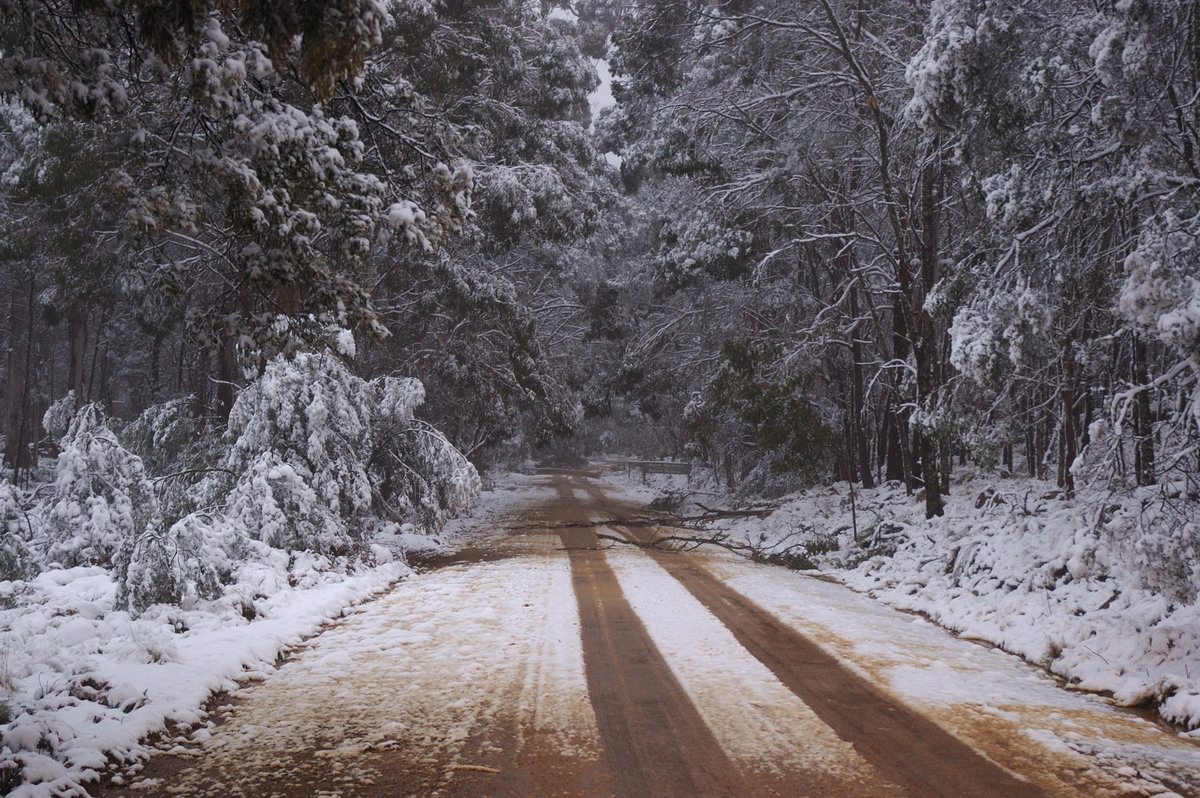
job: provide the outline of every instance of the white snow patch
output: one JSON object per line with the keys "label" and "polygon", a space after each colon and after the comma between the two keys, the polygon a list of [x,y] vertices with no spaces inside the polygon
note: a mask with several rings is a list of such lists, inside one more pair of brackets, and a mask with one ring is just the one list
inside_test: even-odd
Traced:
{"label": "white snow patch", "polygon": [[683,586],[643,552],[613,548],[606,556],[630,605],[642,621],[655,644],[723,749],[732,757],[771,772],[803,771],[824,773],[845,781],[872,779],[873,769],[857,755],[852,745],[842,740],[764,666],[738,643],[731,632]]}

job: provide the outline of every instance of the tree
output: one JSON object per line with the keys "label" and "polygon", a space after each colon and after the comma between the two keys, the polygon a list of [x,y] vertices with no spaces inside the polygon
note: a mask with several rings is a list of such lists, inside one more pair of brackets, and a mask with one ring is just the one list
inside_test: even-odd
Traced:
{"label": "tree", "polygon": [[[649,6],[617,32],[621,108],[608,121],[610,139],[620,142],[627,188],[636,188],[655,173],[686,177],[697,186],[703,215],[691,230],[666,228],[684,271],[702,272],[707,280],[747,282],[756,303],[776,292],[793,297],[792,309],[757,317],[783,345],[773,372],[781,389],[800,367],[808,369],[808,383],[824,395],[828,425],[846,432],[846,445],[840,448],[838,473],[873,483],[872,446],[887,476],[924,489],[928,513],[939,515],[947,483],[948,453],[955,440],[940,438],[931,421],[938,416],[946,380],[944,336],[947,310],[927,303],[951,263],[946,237],[957,198],[946,193],[951,167],[941,141],[909,124],[902,112],[909,93],[899,66],[920,46],[921,18],[904,4],[887,4],[867,10],[858,5],[825,2],[801,7],[786,3],[760,2],[715,5],[668,3]],[[665,58],[654,49],[669,42]]]}
{"label": "tree", "polygon": [[[1073,464],[1084,445],[1110,446],[1111,468],[1123,470],[1127,443],[1133,456],[1132,481],[1152,485],[1163,475],[1160,446],[1167,445],[1174,468],[1195,437],[1193,414],[1195,374],[1177,358],[1189,356],[1189,305],[1196,291],[1176,253],[1196,212],[1195,132],[1188,99],[1196,91],[1195,3],[1133,2],[1101,11],[1084,4],[1039,8],[1019,3],[994,4],[985,9],[969,3],[940,1],[933,6],[925,45],[908,69],[915,93],[909,111],[924,127],[952,135],[958,158],[974,179],[992,233],[975,241],[977,288],[955,320],[955,363],[983,383],[1005,374],[1015,378],[1002,393],[1009,407],[1035,435],[1025,444],[1033,471],[1055,460],[1061,485],[1074,487]],[[1092,422],[1104,416],[1107,402],[1115,441],[1093,441]]]}

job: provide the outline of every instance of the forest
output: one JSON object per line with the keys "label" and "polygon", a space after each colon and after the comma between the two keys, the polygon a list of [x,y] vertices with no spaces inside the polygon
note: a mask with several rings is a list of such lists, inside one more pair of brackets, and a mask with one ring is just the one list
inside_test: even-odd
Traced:
{"label": "forest", "polygon": [[[141,767],[144,737],[204,720],[197,707],[278,654],[218,662],[227,630],[252,651],[259,621],[295,641],[409,573],[405,552],[438,545],[450,523],[507,473],[613,458],[688,463],[707,501],[755,508],[719,534],[790,543],[793,569],[832,563],[849,586],[1000,646],[1081,685],[1129,703],[1156,703],[1165,720],[1200,728],[1195,597],[1200,589],[1200,1],[1162,0],[0,0],[0,433],[0,791],[26,781],[66,795],[110,766]],[[203,659],[212,678],[175,677],[192,691],[159,702],[101,674],[110,663],[181,666]]]}
{"label": "forest", "polygon": [[[493,470],[576,463],[601,454],[688,461],[728,495],[769,498],[812,485],[895,486],[930,519],[943,515],[957,468],[1051,482],[1064,498],[1088,487],[1144,510],[1126,543],[1173,567],[1173,589],[1194,599],[1200,572],[1200,4],[1192,0],[520,0],[0,0],[0,272],[3,282],[3,470],[0,474],[0,580],[24,580],[51,568],[108,568],[130,613],[222,597],[245,562],[276,557],[342,573],[373,562],[379,533],[433,534],[470,503]],[[612,73],[611,102],[596,103],[600,67]]]}

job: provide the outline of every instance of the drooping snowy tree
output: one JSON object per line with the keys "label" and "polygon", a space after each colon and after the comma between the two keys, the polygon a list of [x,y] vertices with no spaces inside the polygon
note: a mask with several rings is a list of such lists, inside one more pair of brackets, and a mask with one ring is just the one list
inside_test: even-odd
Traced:
{"label": "drooping snowy tree", "polygon": [[[379,50],[377,79],[404,77],[403,91],[420,102],[425,115],[448,129],[475,178],[470,223],[439,251],[389,251],[378,263],[377,304],[393,337],[364,348],[371,370],[418,375],[433,396],[453,397],[455,402],[432,402],[421,412],[479,464],[496,454],[496,446],[527,450],[573,428],[576,404],[549,349],[551,332],[571,302],[565,292],[572,244],[594,228],[614,190],[588,134],[588,95],[596,85],[595,68],[577,47],[574,25],[532,5],[495,0],[487,3],[432,5],[424,27],[400,29]],[[395,150],[432,158],[396,132],[402,130],[358,92],[342,104],[374,138],[368,159],[378,159],[382,174],[398,174]],[[388,120],[381,128],[370,120]]]}

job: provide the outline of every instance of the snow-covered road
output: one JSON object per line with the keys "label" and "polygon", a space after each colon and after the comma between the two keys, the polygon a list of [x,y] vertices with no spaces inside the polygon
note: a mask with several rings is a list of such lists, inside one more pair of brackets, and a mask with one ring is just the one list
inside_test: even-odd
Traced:
{"label": "snow-covered road", "polygon": [[[545,503],[526,509],[519,531],[480,530],[459,560],[411,577],[327,631],[222,711],[226,721],[201,733],[199,746],[151,761],[129,794],[175,796],[619,795],[624,796],[758,795],[825,796],[1200,795],[1200,746],[1097,698],[1065,691],[1043,673],[1007,655],[955,637],[918,617],[896,612],[838,585],[716,552],[664,553],[623,546],[601,549],[593,528],[560,524],[617,517],[631,509],[596,479],[546,476]],[[609,533],[635,534],[617,525]]]}

